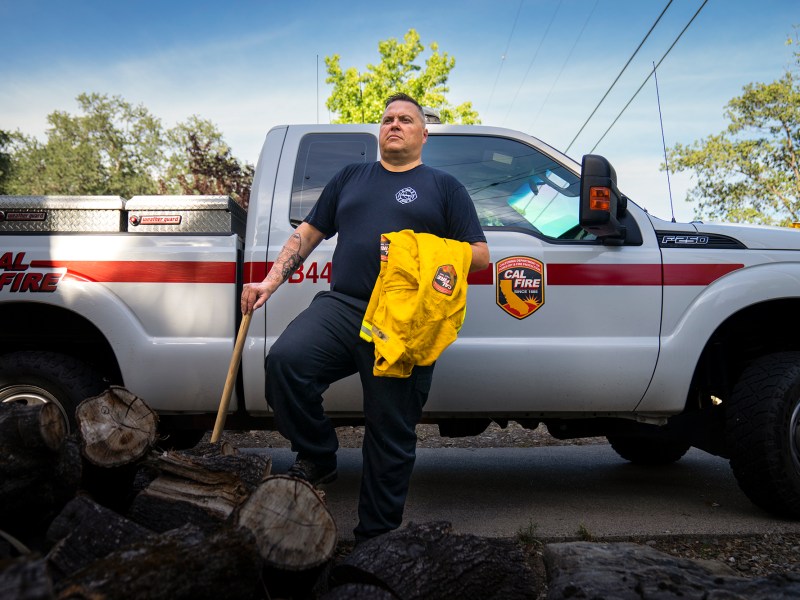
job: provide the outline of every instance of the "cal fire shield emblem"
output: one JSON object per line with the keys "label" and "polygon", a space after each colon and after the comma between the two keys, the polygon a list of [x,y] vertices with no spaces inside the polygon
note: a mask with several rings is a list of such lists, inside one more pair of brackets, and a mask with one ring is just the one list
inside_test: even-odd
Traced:
{"label": "cal fire shield emblem", "polygon": [[448,296],[452,295],[457,282],[457,275],[454,265],[440,265],[433,279],[432,285],[435,290]]}
{"label": "cal fire shield emblem", "polygon": [[496,263],[497,275],[496,280],[497,304],[509,314],[518,319],[524,319],[540,308],[544,303],[544,267],[543,263],[533,258],[520,256],[506,258]]}

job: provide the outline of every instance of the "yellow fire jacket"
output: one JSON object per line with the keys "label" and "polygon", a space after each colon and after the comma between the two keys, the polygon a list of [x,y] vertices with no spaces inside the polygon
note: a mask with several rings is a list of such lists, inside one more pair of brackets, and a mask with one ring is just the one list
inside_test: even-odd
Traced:
{"label": "yellow fire jacket", "polygon": [[435,362],[443,350],[455,340],[465,318],[467,290],[467,278],[472,258],[472,250],[469,243],[442,238],[429,234],[404,230],[383,235],[381,241],[381,267],[362,325],[360,334],[362,338],[375,344],[375,361],[373,372],[376,376],[409,377],[414,365],[429,365]]}

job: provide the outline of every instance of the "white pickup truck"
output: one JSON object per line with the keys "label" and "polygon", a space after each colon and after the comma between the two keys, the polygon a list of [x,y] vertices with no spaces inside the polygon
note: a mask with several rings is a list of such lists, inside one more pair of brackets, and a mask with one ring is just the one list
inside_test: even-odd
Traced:
{"label": "white pickup truck", "polygon": [[[478,434],[493,420],[504,426],[510,419],[532,428],[543,422],[558,439],[605,435],[619,455],[636,463],[663,464],[677,461],[692,446],[728,458],[743,491],[758,506],[777,514],[800,519],[800,337],[792,327],[800,310],[800,232],[790,229],[661,221],[617,192],[615,172],[603,157],[589,155],[579,164],[531,136],[493,127],[430,125],[423,162],[454,174],[472,194],[493,258],[489,269],[471,275],[467,317],[459,338],[440,358],[424,418],[449,436]],[[293,228],[303,219],[332,175],[347,163],[377,160],[377,125],[277,126],[267,134],[258,163],[248,215],[227,198],[205,197],[0,197],[0,402],[56,402],[68,417],[78,402],[112,384],[125,386],[159,412],[162,424],[177,440],[211,428],[214,422],[237,331],[241,284],[261,280]],[[264,356],[289,321],[329,284],[335,238],[322,244],[251,322],[227,428],[269,428],[272,424],[264,390]],[[362,407],[360,385],[353,377],[333,386],[326,395],[326,411],[340,424],[358,423]]]}

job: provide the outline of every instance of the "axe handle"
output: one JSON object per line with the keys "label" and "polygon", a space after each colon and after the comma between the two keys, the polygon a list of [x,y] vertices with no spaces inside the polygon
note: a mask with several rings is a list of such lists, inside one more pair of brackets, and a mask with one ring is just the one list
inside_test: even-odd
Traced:
{"label": "axe handle", "polygon": [[220,402],[217,417],[210,441],[215,444],[219,439],[224,428],[227,413],[236,379],[239,365],[250,322],[252,316],[252,312],[243,315],[236,340]]}

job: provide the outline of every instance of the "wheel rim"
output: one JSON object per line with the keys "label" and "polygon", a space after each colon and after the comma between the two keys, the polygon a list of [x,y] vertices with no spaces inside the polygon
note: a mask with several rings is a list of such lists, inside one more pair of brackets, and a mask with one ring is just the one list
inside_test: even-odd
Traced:
{"label": "wheel rim", "polygon": [[5,403],[16,403],[28,405],[34,405],[50,403],[55,404],[58,408],[67,427],[67,431],[70,431],[70,423],[66,411],[58,399],[45,389],[32,385],[13,385],[0,390],[0,402]]}
{"label": "wheel rim", "polygon": [[791,416],[789,429],[791,454],[793,465],[796,472],[800,472],[800,402],[797,402]]}

